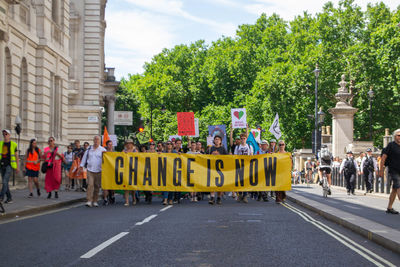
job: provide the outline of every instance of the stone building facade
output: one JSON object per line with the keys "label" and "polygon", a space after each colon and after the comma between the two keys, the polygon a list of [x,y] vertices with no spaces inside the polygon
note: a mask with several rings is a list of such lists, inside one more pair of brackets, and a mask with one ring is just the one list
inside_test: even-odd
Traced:
{"label": "stone building facade", "polygon": [[45,145],[49,136],[54,136],[58,144],[63,147],[77,139],[84,141],[91,141],[93,136],[101,133],[101,116],[106,99],[112,98],[119,84],[105,71],[104,52],[104,39],[106,24],[104,19],[106,0],[0,0],[0,128],[12,129],[12,138],[16,138],[15,129],[15,120],[18,115],[21,119],[21,129],[20,142],[21,154],[24,154],[31,138],[37,138],[41,147]]}

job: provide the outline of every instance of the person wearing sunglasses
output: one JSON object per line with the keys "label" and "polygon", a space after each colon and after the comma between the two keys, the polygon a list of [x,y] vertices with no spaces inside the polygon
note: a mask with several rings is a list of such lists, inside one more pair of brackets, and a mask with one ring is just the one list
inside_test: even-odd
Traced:
{"label": "person wearing sunglasses", "polygon": [[0,202],[3,202],[4,195],[8,196],[5,203],[12,203],[12,197],[9,188],[9,180],[14,169],[18,175],[19,171],[19,157],[17,149],[17,144],[11,140],[11,134],[10,130],[4,129],[2,130],[3,140],[4,141],[0,141],[0,167],[2,179],[2,189],[0,195]]}
{"label": "person wearing sunglasses", "polygon": [[[281,203],[286,199],[286,195],[285,191],[275,191],[276,199],[276,203]],[[285,146],[286,148],[285,142],[282,140],[281,139],[278,143],[278,152],[276,153],[286,153]]]}
{"label": "person wearing sunglasses", "polygon": [[389,197],[389,201],[388,206],[386,212],[390,214],[399,214],[399,211],[394,210],[392,206],[397,195],[400,201],[400,129],[394,130],[393,139],[394,141],[390,142],[382,151],[381,160],[379,170],[379,177],[384,177],[384,171],[385,167],[389,168],[388,174],[392,182],[392,189],[391,193]]}

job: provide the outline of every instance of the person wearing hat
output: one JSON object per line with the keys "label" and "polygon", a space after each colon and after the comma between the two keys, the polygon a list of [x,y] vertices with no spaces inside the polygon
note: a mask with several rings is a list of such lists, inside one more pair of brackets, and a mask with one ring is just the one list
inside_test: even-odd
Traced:
{"label": "person wearing hat", "polygon": [[[214,137],[214,145],[210,147],[207,154],[218,155],[227,155],[228,153],[225,148],[226,147],[222,146],[222,136],[218,134],[215,134]],[[215,192],[210,192],[210,197],[209,204],[213,205],[214,203],[215,205]],[[218,204],[222,204],[222,199],[221,199],[223,192],[218,192],[217,195],[217,199],[216,203]]]}
{"label": "person wearing hat", "polygon": [[377,176],[378,174],[378,169],[377,162],[376,158],[372,156],[372,150],[373,149],[369,148],[366,150],[367,154],[362,160],[360,168],[361,174],[364,179],[366,187],[366,192],[363,194],[365,195],[368,193],[372,193],[373,191],[373,187],[374,173],[375,171]]}
{"label": "person wearing hat", "polygon": [[350,195],[350,194],[355,195],[354,191],[355,189],[356,174],[358,170],[358,165],[356,161],[354,160],[352,151],[348,151],[347,154],[346,158],[342,161],[340,168],[340,172],[341,174],[343,170],[343,172],[346,183],[347,194]]}
{"label": "person wearing hat", "polygon": [[276,153],[278,150],[277,143],[276,139],[270,139],[269,144],[269,153]]}
{"label": "person wearing hat", "polygon": [[[326,144],[325,144],[321,146],[321,150],[318,154],[318,158],[320,163],[318,171],[319,177],[322,178],[322,172],[325,171],[326,173],[329,187],[328,190],[328,195],[332,194],[331,193],[331,187],[330,189],[331,183],[331,174],[333,161],[333,157]],[[320,179],[320,185],[322,185],[322,181]]]}
{"label": "person wearing hat", "polygon": [[3,141],[0,141],[0,168],[2,179],[2,189],[0,195],[0,202],[3,202],[4,195],[8,196],[5,203],[12,203],[12,197],[10,192],[8,183],[12,173],[14,169],[18,175],[19,171],[19,157],[17,149],[17,144],[11,140],[11,131],[3,128],[2,133],[3,137]]}

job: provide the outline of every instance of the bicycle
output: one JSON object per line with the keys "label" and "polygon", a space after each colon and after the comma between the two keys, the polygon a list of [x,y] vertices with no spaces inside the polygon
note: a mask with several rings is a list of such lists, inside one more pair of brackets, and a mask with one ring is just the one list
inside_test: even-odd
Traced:
{"label": "bicycle", "polygon": [[329,189],[327,177],[325,169],[322,174],[322,185],[323,193],[323,197],[327,198],[327,197],[329,193]]}

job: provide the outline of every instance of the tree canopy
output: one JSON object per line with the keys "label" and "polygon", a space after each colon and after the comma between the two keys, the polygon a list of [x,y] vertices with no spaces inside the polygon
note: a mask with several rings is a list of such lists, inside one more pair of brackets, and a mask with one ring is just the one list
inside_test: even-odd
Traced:
{"label": "tree canopy", "polygon": [[[321,12],[312,15],[305,12],[290,21],[286,21],[276,14],[269,16],[262,14],[254,24],[245,24],[238,27],[235,37],[222,37],[208,45],[202,39],[189,45],[181,44],[169,49],[165,49],[144,66],[144,72],[122,79],[119,97],[117,99],[117,107],[122,108],[121,103],[126,103],[130,97],[130,109],[134,110],[136,118],[143,117],[146,129],[150,128],[150,109],[153,108],[153,135],[155,140],[166,138],[177,133],[176,112],[193,111],[200,120],[200,139],[204,141],[207,135],[207,125],[225,124],[229,127],[231,121],[230,108],[246,107],[249,126],[254,128],[257,123],[264,129],[263,138],[271,137],[268,130],[277,112],[280,117],[280,123],[283,137],[291,148],[304,148],[311,147],[311,139],[314,123],[307,115],[314,113],[314,89],[315,77],[313,71],[317,62],[320,68],[318,98],[319,105],[327,115],[325,125],[331,125],[331,117],[327,109],[334,107],[336,102],[334,97],[342,74],[346,74],[346,81],[353,81],[353,106],[357,108],[354,127],[355,139],[368,140],[370,123],[372,122],[375,144],[381,145],[384,128],[399,129],[400,98],[400,7],[392,11],[383,3],[369,4],[365,12],[351,0],[344,0],[335,6],[330,2],[326,3]],[[369,120],[369,99],[367,93],[371,87],[375,91],[375,96],[372,103],[373,121]],[[166,110],[162,112],[160,106],[165,106]]]}

